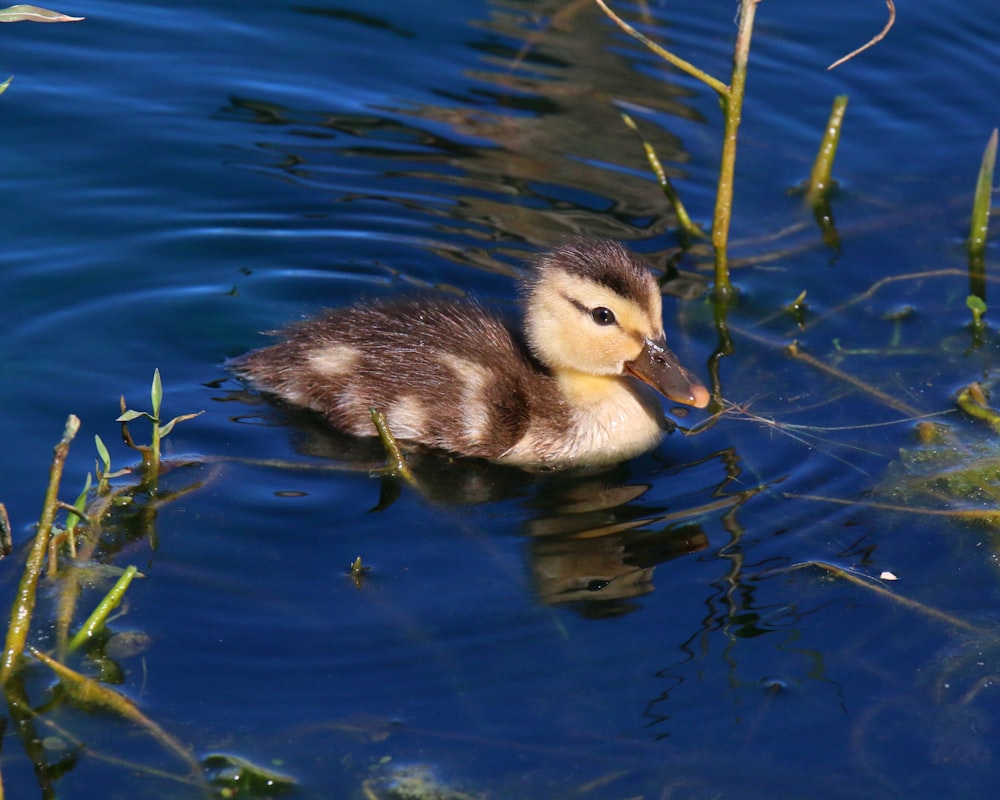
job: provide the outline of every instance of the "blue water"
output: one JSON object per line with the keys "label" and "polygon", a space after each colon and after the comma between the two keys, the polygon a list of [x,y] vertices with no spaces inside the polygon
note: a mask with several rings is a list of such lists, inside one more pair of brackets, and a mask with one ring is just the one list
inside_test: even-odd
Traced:
{"label": "blue water", "polygon": [[[985,794],[999,776],[989,726],[996,728],[996,534],[988,527],[876,508],[866,501],[945,507],[955,498],[893,490],[901,449],[919,449],[908,413],[782,352],[789,342],[924,414],[940,414],[959,441],[990,444],[990,433],[953,413],[955,389],[996,370],[998,342],[991,329],[976,346],[968,327],[965,239],[976,171],[990,131],[1000,123],[1000,11],[993,2],[900,4],[897,26],[877,47],[830,73],[825,67],[881,29],[886,8],[769,0],[759,5],[739,153],[732,249],[740,301],[728,316],[735,349],[718,367],[725,397],[766,419],[729,415],[699,437],[670,436],[658,450],[600,475],[538,477],[468,465],[422,464],[428,496],[404,487],[394,502],[367,469],[351,469],[324,428],[245,393],[222,362],[267,340],[260,333],[334,304],[421,287],[471,293],[509,310],[523,258],[571,233],[623,237],[659,267],[676,240],[671,214],[618,110],[628,110],[657,149],[694,218],[709,224],[722,121],[715,95],[621,35],[593,7],[534,2],[219,3],[81,2],[58,10],[88,18],[80,24],[2,26],[0,74],[15,74],[2,105],[0,294],[6,330],[0,350],[0,500],[9,508],[18,552],[0,565],[3,607],[12,597],[46,486],[49,457],[70,412],[83,419],[60,496],[72,502],[94,464],[93,434],[110,444],[114,467],[137,461],[118,439],[118,398],[145,410],[154,367],[164,376],[164,416],[205,410],[166,439],[167,456],[187,463],[167,475],[156,516],[108,557],[143,570],[114,629],[148,633],[149,648],[121,659],[124,693],[195,755],[236,754],[295,778],[297,797],[347,797],[384,792],[399,765],[427,765],[442,783],[490,797],[936,797]],[[61,707],[46,715],[41,735],[87,745],[56,785],[59,797],[199,797],[197,790],[151,771],[185,775],[185,765],[124,721]],[[715,0],[677,11],[676,4],[617,5],[651,36],[722,78],[729,68],[736,4]],[[825,246],[795,187],[807,176],[834,95],[851,96],[835,171],[839,253]],[[718,340],[709,300],[665,300],[671,346],[703,378]],[[7,724],[1,769],[7,797],[35,797],[40,783],[13,727]],[[813,559],[900,581],[881,584],[921,610],[802,564]],[[710,281],[709,255],[685,256],[679,267]],[[949,274],[894,282],[860,299],[877,279],[938,270]],[[30,668],[34,703],[46,700],[47,672]],[[805,329],[782,308],[806,291]],[[35,638],[44,647],[52,603],[40,605]],[[371,570],[357,587],[346,570],[359,554]],[[81,619],[102,593],[94,589],[81,597]]]}

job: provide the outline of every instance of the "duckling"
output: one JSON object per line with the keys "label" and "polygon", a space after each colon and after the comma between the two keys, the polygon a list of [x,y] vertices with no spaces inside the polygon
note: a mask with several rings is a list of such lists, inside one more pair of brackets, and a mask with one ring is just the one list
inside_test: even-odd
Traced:
{"label": "duckling", "polygon": [[511,331],[498,316],[473,301],[426,297],[373,302],[328,310],[318,318],[290,326],[279,343],[239,356],[229,366],[253,386],[293,404],[319,411],[338,429],[357,436],[376,435],[369,408],[383,412],[394,436],[453,453],[526,468],[559,468],[604,465],[628,459],[654,447],[668,428],[656,392],[674,401],[699,408],[707,406],[710,394],[667,347],[662,322],[661,293],[650,270],[618,241],[573,240],[538,258],[522,283],[523,334]]}

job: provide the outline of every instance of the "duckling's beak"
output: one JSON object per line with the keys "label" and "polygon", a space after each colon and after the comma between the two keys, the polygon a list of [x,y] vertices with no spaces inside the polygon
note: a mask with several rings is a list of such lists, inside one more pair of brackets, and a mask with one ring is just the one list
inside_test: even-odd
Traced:
{"label": "duckling's beak", "polygon": [[636,359],[625,363],[625,371],[648,384],[671,400],[698,408],[704,408],[711,398],[704,385],[679,363],[679,361],[669,348],[663,336],[655,340],[647,338],[643,349]]}

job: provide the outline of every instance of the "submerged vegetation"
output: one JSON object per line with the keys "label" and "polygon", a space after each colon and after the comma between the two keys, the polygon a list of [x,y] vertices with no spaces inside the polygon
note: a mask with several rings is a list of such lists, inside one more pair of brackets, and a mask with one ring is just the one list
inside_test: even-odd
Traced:
{"label": "submerged vegetation", "polygon": [[[199,415],[187,413],[161,423],[162,386],[158,369],[151,384],[151,412],[129,410],[121,398],[122,442],[140,454],[142,461],[112,473],[108,448],[97,436],[96,483],[88,473],[82,492],[72,505],[59,499],[66,459],[82,423],[72,414],[54,451],[44,503],[10,614],[0,673],[9,716],[37,775],[43,798],[56,797],[55,783],[72,768],[81,751],[115,762],[114,754],[94,752],[58,719],[63,706],[101,712],[124,720],[144,731],[183,766],[183,771],[170,775],[135,763],[130,768],[191,785],[205,795],[234,796],[234,786],[242,797],[270,796],[291,786],[290,780],[236,758],[214,753],[198,761],[191,750],[142,712],[134,701],[115,688],[125,673],[116,660],[143,650],[145,638],[140,632],[115,630],[113,613],[122,603],[134,579],[143,577],[134,563],[122,567],[114,563],[127,544],[144,540],[148,548],[156,548],[155,521],[157,509],[204,485],[200,460],[163,460],[161,445],[177,424]],[[128,425],[140,419],[149,420],[152,434],[150,444],[136,444]],[[38,618],[39,586],[43,581],[54,602],[44,604],[42,619]],[[172,485],[178,476],[192,475],[189,482],[165,488],[163,478],[170,471]],[[46,670],[56,680],[39,693],[39,679]],[[82,602],[106,587],[87,614]],[[0,503],[0,511],[6,521],[6,509]]]}
{"label": "submerged vegetation", "polygon": [[[752,330],[741,330],[741,335],[778,350],[852,391],[860,391],[875,402],[901,412],[915,428],[917,445],[903,449],[869,499],[787,495],[807,500],[904,515],[914,514],[987,527],[991,560],[1000,562],[1000,413],[989,406],[988,391],[977,381],[958,391],[954,404],[966,415],[992,428],[993,435],[981,436],[966,427],[964,433],[933,420],[898,395],[870,384],[838,364],[845,352],[829,362],[805,352],[796,339],[786,343],[771,340]],[[719,96],[724,122],[716,199],[710,234],[714,253],[714,284],[710,298],[720,342],[710,362],[714,407],[719,414],[748,418],[804,443],[818,441],[824,430],[782,424],[724,400],[718,371],[719,359],[735,351],[727,313],[738,297],[730,278],[729,231],[732,215],[737,142],[747,82],[748,55],[758,0],[744,0],[739,5],[731,78],[727,85],[662,47],[618,16],[604,0],[593,0],[616,25],[677,69],[703,82]],[[975,660],[992,659],[1000,650],[1000,628],[947,612],[894,590],[895,575],[886,571],[878,576],[830,562],[812,559],[755,576],[811,570],[848,583],[946,628],[959,652],[945,666],[937,685],[946,687]],[[993,192],[998,130],[993,130],[984,152],[976,186],[967,243],[969,292],[966,304],[972,316],[970,350],[975,352],[986,340],[987,284],[998,279],[987,275],[985,259]],[[836,96],[804,193],[826,247],[839,254],[841,243],[832,212],[833,168],[848,104],[847,95]],[[960,270],[942,269],[881,278],[842,305],[810,320],[804,290],[785,310],[794,317],[798,333],[873,296],[883,288],[901,282],[960,277]],[[684,251],[704,235],[668,178],[660,160],[630,117],[624,115],[626,125],[639,134],[650,165],[677,218],[677,238]],[[985,726],[972,707],[995,680],[993,675],[965,680],[957,693],[938,691],[942,719],[961,719],[961,725]],[[951,749],[967,751],[961,756],[977,763],[988,749],[981,740],[971,741],[968,733],[948,729],[940,737],[957,736]],[[830,65],[831,70],[882,40],[896,21],[893,0],[885,0],[890,16],[883,30],[862,47]],[[864,745],[875,737],[866,720],[855,732],[855,744]],[[882,317],[897,324],[914,311],[906,307]],[[737,549],[742,530],[733,518],[731,548]],[[731,576],[734,585],[742,583],[738,567]],[[888,352],[899,348],[898,328]],[[730,618],[740,617],[740,606],[732,605]]]}

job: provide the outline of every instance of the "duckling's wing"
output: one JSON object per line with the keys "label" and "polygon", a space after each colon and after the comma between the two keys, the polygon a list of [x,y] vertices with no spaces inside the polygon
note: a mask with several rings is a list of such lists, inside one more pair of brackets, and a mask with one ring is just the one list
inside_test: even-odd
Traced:
{"label": "duckling's wing", "polygon": [[431,297],[369,304],[330,310],[321,317],[289,327],[278,344],[248,354],[231,365],[234,370],[259,388],[295,404],[312,408],[326,415],[336,427],[356,435],[373,435],[370,407],[384,413],[395,436],[467,455],[497,459],[522,437],[528,426],[530,399],[538,382],[552,380],[540,373],[524,349],[499,318],[472,301],[454,301]]}

